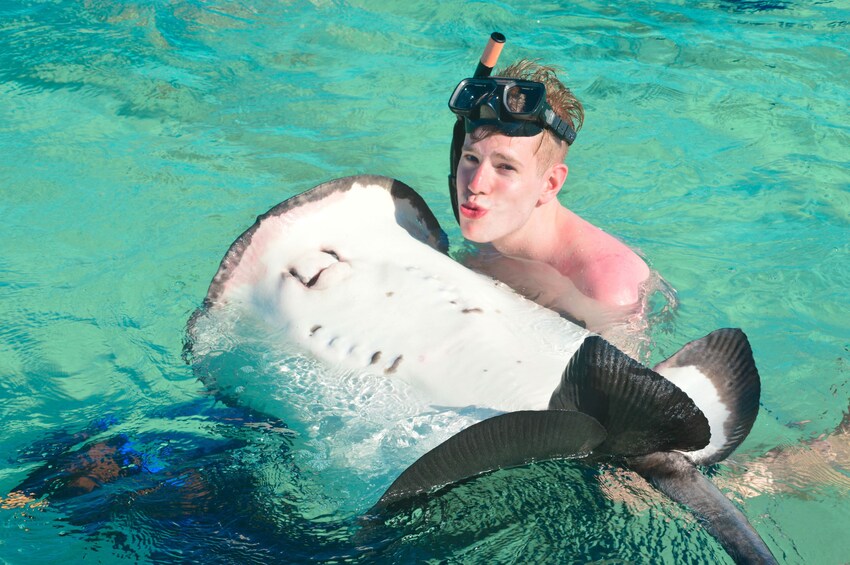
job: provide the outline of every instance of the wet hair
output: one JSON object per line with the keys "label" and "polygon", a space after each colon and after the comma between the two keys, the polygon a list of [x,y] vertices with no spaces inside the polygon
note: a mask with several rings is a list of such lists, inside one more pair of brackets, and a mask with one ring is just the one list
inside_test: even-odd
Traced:
{"label": "wet hair", "polygon": [[[578,132],[582,128],[584,117],[584,110],[582,105],[569,88],[557,78],[557,67],[541,65],[535,60],[521,59],[496,72],[494,76],[534,81],[545,84],[547,95],[547,101],[557,115],[571,126]],[[538,151],[540,168],[544,170],[554,164],[564,161],[569,147],[567,143],[555,136],[553,132],[546,128]],[[472,134],[473,139],[482,139],[498,131],[493,127],[483,127]]]}

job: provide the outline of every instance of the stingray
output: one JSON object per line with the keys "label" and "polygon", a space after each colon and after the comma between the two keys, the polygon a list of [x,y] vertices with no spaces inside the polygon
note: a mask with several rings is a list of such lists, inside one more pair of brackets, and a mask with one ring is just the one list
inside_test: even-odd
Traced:
{"label": "stingray", "polygon": [[[448,256],[448,239],[422,197],[398,180],[377,176],[351,176],[322,184],[274,206],[233,242],[221,262],[202,305],[188,321],[187,349],[202,379],[211,389],[223,390],[215,375],[204,373],[204,360],[227,354],[244,334],[259,333],[305,352],[322,364],[408,386],[433,406],[480,409],[487,415],[423,454],[396,479],[370,510],[371,514],[388,513],[495,470],[552,459],[616,462],[636,471],[663,492],[688,507],[738,563],[776,562],[770,551],[743,514],[697,468],[724,460],[746,438],[757,416],[761,383],[748,341],[741,329],[723,328],[689,344],[651,370],[591,332],[526,299],[499,282],[467,269]],[[241,387],[230,388],[230,399],[263,412],[288,399],[261,394],[240,396]],[[251,380],[249,373],[229,378]]]}

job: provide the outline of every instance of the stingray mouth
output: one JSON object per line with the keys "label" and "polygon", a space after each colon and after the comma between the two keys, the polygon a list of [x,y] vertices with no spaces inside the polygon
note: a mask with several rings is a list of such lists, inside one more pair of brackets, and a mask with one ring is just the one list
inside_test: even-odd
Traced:
{"label": "stingray mouth", "polygon": [[315,253],[311,253],[303,256],[291,264],[284,276],[288,275],[297,280],[307,289],[321,289],[326,288],[347,275],[350,270],[350,265],[341,259],[336,251],[329,249],[323,249]]}
{"label": "stingray mouth", "polygon": [[317,283],[319,278],[326,269],[322,269],[311,277],[309,279],[305,276],[298,272],[296,268],[291,268],[288,273],[293,277],[299,280],[304,286],[308,288],[312,288]]}

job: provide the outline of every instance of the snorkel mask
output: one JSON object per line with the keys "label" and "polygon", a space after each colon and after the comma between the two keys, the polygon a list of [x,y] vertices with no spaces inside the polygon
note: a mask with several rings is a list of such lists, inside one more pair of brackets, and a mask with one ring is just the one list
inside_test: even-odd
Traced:
{"label": "snorkel mask", "polygon": [[463,79],[456,88],[449,101],[449,107],[459,118],[463,118],[465,132],[470,133],[482,126],[491,126],[508,136],[533,136],[539,134],[545,127],[569,145],[575,140],[576,134],[575,130],[555,113],[547,102],[545,85],[539,82],[496,77],[473,78]]}
{"label": "snorkel mask", "polygon": [[459,221],[455,173],[458,165],[465,135],[482,126],[492,127],[505,135],[527,137],[534,136],[547,129],[570,146],[576,138],[576,130],[557,115],[546,100],[546,89],[543,83],[532,81],[489,76],[499,57],[506,38],[500,33],[493,31],[473,77],[462,80],[455,89],[449,101],[449,108],[458,117],[454,127],[450,156],[449,192],[455,218]]}

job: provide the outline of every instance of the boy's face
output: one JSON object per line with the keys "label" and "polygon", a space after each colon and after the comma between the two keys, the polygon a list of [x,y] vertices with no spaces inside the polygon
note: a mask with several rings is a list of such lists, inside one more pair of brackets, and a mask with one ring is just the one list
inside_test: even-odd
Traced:
{"label": "boy's face", "polygon": [[542,133],[533,137],[511,137],[495,133],[475,142],[467,133],[456,173],[460,228],[465,238],[478,243],[494,243],[522,232],[548,185],[548,172],[540,174],[537,151],[542,141]]}

